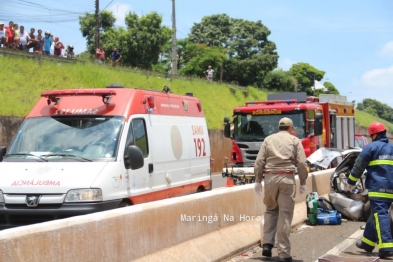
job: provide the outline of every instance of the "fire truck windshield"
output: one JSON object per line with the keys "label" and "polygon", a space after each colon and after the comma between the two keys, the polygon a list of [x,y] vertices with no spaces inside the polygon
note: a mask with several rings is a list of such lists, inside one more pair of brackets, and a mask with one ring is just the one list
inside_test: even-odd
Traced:
{"label": "fire truck windshield", "polygon": [[23,124],[19,130],[8,152],[4,161],[13,161],[17,160],[38,161],[42,160],[55,161],[91,161],[91,159],[104,159],[111,160],[115,159],[117,152],[118,142],[124,121],[124,117],[112,116],[96,116],[92,117],[80,116],[68,116],[66,117],[42,117],[28,118]]}
{"label": "fire truck windshield", "polygon": [[294,114],[267,115],[256,115],[240,113],[235,115],[234,122],[234,138],[238,141],[263,141],[267,136],[278,132],[278,124],[280,119],[284,117],[292,118],[293,124],[293,129],[292,134],[296,136],[300,139],[305,138],[305,134],[306,123],[304,111]]}

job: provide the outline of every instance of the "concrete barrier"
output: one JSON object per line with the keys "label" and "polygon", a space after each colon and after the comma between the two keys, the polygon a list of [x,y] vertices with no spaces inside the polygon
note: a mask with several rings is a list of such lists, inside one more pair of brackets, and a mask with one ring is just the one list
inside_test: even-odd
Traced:
{"label": "concrete barrier", "polygon": [[[253,191],[253,185],[240,186],[215,190],[177,198],[170,199],[87,215],[0,231],[0,255],[3,261],[148,261],[221,261],[250,247],[257,244],[261,238],[261,226],[263,219],[264,206],[262,197],[257,197]],[[330,190],[330,176],[333,170],[328,170],[315,173],[310,173],[307,184],[310,191],[316,191],[321,195],[326,195]],[[297,194],[293,225],[301,223],[306,217],[305,195]]]}

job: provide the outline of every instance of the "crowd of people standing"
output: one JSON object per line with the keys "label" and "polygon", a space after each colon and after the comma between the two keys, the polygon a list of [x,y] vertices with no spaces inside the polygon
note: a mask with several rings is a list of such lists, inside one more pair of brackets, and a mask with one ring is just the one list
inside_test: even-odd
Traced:
{"label": "crowd of people standing", "polygon": [[46,31],[44,35],[41,29],[38,29],[37,34],[35,34],[35,28],[31,28],[30,32],[26,32],[23,25],[20,26],[12,21],[10,21],[8,26],[5,26],[4,22],[0,22],[0,48],[6,48],[30,52],[31,51],[35,53],[40,54],[58,56],[63,56],[70,58],[75,58],[74,49],[72,45],[68,45],[64,53],[62,52],[65,47],[63,43],[60,40],[58,36],[53,36],[50,31]]}

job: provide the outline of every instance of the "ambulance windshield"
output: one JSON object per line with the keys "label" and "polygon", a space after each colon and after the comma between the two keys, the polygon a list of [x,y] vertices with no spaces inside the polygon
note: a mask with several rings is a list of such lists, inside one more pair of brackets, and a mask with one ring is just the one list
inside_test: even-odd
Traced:
{"label": "ambulance windshield", "polygon": [[8,152],[4,161],[11,161],[14,159],[28,159],[33,161],[48,160],[59,161],[59,159],[66,161],[90,161],[93,159],[115,159],[118,151],[118,143],[123,125],[124,121],[124,117],[114,116],[99,116],[95,117],[72,116],[68,117],[46,117],[28,118],[23,124],[19,130]]}
{"label": "ambulance windshield", "polygon": [[255,115],[243,113],[239,113],[235,115],[234,122],[234,138],[239,141],[263,141],[267,136],[278,132],[278,123],[281,118],[286,117],[292,119],[293,123],[293,129],[292,134],[296,136],[300,139],[306,138],[305,137],[306,122],[304,112],[300,112],[292,114],[268,115]]}

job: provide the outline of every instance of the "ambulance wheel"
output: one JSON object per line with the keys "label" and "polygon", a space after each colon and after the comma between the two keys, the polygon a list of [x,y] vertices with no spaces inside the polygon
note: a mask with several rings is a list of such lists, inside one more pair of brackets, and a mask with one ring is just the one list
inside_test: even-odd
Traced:
{"label": "ambulance wheel", "polygon": [[197,189],[197,192],[204,192],[205,190],[203,186],[199,186]]}
{"label": "ambulance wheel", "polygon": [[125,200],[124,200],[119,204],[118,208],[127,207],[127,206],[131,206],[131,203]]}

